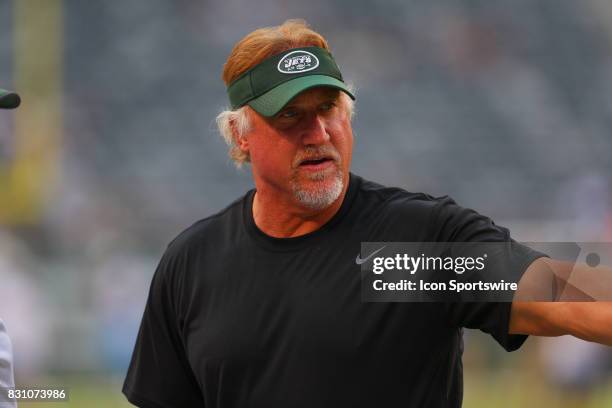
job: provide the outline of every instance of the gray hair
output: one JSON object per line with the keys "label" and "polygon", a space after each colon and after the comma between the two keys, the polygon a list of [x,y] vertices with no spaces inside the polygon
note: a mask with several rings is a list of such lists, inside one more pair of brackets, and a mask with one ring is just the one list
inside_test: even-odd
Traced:
{"label": "gray hair", "polygon": [[[249,131],[251,126],[248,115],[246,111],[246,105],[235,110],[225,109],[216,116],[216,121],[219,131],[229,148],[228,155],[233,161],[237,168],[241,168],[244,163],[250,162],[250,155],[246,152],[242,151],[235,140],[232,128],[232,123],[237,134],[238,139],[242,137]],[[340,92],[351,121],[355,115],[354,102],[346,93]],[[354,95],[355,91],[354,87],[349,85],[350,92]]]}
{"label": "gray hair", "polygon": [[216,121],[219,131],[229,148],[229,156],[234,162],[237,168],[241,168],[245,162],[250,162],[250,155],[240,149],[235,140],[232,128],[232,123],[234,124],[237,137],[242,138],[250,129],[250,122],[246,110],[246,106],[233,110],[227,109],[219,113],[216,118]]}

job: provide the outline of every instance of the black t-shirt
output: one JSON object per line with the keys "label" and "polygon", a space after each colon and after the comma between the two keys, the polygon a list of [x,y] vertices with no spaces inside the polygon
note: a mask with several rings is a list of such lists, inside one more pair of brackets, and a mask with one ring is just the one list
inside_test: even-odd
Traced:
{"label": "black t-shirt", "polygon": [[[268,236],[255,225],[252,213],[254,189],[219,213],[195,223],[170,243],[155,273],[123,391],[131,403],[146,408],[177,407],[265,408],[284,407],[461,407],[462,395],[462,327],[476,328],[490,334],[508,351],[517,350],[527,337],[508,334],[511,303],[371,303],[362,301],[360,268],[355,261],[363,242],[389,241],[408,242],[488,241],[510,242],[509,232],[473,210],[460,207],[451,199],[385,187],[351,174],[349,188],[339,211],[320,229],[299,237],[282,239]],[[516,245],[519,262],[516,273],[519,277],[531,262],[541,254]]]}

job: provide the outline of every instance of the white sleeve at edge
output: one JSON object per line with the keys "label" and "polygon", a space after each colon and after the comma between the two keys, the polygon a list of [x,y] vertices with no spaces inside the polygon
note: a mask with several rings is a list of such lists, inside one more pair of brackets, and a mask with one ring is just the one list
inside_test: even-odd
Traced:
{"label": "white sleeve at edge", "polygon": [[[5,393],[7,388],[14,387],[13,364],[13,357],[11,343],[2,320],[0,320],[0,389],[3,395]],[[7,402],[3,400],[6,395],[2,396],[0,393],[0,408],[14,408],[18,406],[13,402]]]}

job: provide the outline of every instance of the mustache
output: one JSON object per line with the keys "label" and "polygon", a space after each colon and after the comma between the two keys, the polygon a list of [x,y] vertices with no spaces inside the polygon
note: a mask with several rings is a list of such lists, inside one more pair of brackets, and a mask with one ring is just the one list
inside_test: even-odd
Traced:
{"label": "mustache", "polygon": [[297,153],[294,159],[292,164],[294,168],[299,167],[301,163],[307,160],[315,160],[319,159],[326,158],[330,159],[337,163],[341,162],[340,161],[340,156],[336,149],[331,146],[320,146],[316,147],[307,147],[301,151]]}

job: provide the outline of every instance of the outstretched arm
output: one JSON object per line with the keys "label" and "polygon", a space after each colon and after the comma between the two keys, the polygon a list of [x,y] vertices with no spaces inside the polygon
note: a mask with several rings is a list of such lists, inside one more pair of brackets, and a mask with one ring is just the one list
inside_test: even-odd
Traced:
{"label": "outstretched arm", "polygon": [[[572,335],[582,339],[612,346],[612,294],[609,289],[612,278],[612,269],[606,267],[592,268],[586,265],[580,265],[543,258],[539,258],[532,263],[521,280],[512,305],[509,331],[513,334],[526,334],[542,336],[551,336]],[[554,288],[551,292],[550,301],[542,301],[550,288]]]}

